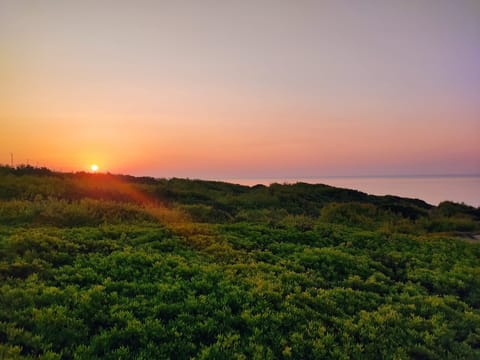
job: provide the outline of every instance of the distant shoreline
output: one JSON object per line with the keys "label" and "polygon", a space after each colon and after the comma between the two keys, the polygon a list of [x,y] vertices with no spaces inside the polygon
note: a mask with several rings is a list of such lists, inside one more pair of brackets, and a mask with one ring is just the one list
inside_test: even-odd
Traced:
{"label": "distant shoreline", "polygon": [[464,203],[476,207],[480,207],[480,175],[426,175],[404,176],[340,176],[318,177],[294,178],[257,178],[243,179],[239,178],[235,179],[218,179],[216,180],[236,183],[242,185],[253,186],[259,184],[268,185],[274,183],[282,183],[293,184],[297,182],[304,182],[314,184],[324,184],[332,186],[357,190],[373,195],[390,195],[411,198],[421,199],[431,204],[436,205],[444,201],[451,201],[459,203]]}
{"label": "distant shoreline", "polygon": [[438,175],[430,174],[423,175],[336,175],[314,176],[290,177],[272,177],[268,176],[264,177],[245,177],[223,178],[212,178],[212,180],[218,181],[241,180],[254,180],[259,179],[270,180],[275,180],[282,179],[296,181],[300,180],[313,179],[311,180],[317,179],[330,178],[334,179],[341,178],[473,178],[480,177],[480,174],[442,174]]}

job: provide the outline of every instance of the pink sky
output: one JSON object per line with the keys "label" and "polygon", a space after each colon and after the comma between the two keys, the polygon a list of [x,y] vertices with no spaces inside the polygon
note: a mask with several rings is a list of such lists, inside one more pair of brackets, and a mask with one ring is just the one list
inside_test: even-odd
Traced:
{"label": "pink sky", "polygon": [[477,0],[405,2],[291,1],[239,2],[191,2],[55,1],[0,1],[0,42],[3,48],[0,63],[0,163],[8,163],[13,151],[16,163],[30,163],[66,170],[85,170],[94,162],[104,171],[160,176],[218,177],[293,177],[343,175],[479,174],[480,170],[480,4]]}

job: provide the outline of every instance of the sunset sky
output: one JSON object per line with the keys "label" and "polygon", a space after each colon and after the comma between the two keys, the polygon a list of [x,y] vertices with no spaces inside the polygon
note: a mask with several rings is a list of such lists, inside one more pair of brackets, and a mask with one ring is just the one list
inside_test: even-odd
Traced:
{"label": "sunset sky", "polygon": [[350,175],[480,174],[480,0],[264,1],[46,1],[0,0],[0,163],[9,164],[12,151],[16,164],[28,162],[61,170],[88,170],[92,163],[98,164],[101,171],[142,175],[212,178],[253,177],[292,177]]}

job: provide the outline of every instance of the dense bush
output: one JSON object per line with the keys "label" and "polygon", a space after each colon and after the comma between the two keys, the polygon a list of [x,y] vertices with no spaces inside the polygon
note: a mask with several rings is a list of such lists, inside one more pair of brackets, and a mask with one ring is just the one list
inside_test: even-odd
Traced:
{"label": "dense bush", "polygon": [[397,359],[480,358],[480,244],[454,236],[475,235],[479,228],[477,209],[459,204],[445,203],[436,208],[414,200],[385,197],[373,197],[353,191],[304,184],[249,188],[221,183],[177,179],[167,180],[82,174],[17,173],[0,169],[0,261],[0,359],[230,359],[325,359]]}

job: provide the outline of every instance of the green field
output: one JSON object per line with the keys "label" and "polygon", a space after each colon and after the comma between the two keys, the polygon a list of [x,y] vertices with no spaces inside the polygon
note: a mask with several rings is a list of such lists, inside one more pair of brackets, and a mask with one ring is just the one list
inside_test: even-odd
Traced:
{"label": "green field", "polygon": [[480,232],[480,209],[446,201],[435,207],[419,200],[372,196],[360,192],[321,185],[297,184],[248,187],[218,182],[78,173],[55,173],[45,169],[0,167],[0,359],[370,359],[480,359],[480,245],[475,238]]}

